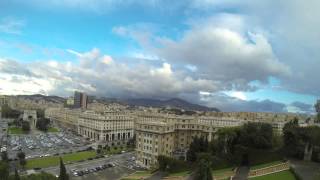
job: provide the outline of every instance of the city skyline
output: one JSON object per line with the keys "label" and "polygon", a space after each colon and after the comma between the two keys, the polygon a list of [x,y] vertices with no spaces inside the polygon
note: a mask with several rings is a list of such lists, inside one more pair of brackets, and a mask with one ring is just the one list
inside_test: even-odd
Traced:
{"label": "city skyline", "polygon": [[296,1],[261,1],[257,2],[220,0],[216,1],[202,1],[192,0],[181,2],[157,1],[157,0],[141,2],[132,0],[128,1],[57,1],[51,0],[44,2],[36,0],[26,2],[2,0],[0,6],[0,94],[37,94],[69,96],[76,90],[89,94],[106,97],[167,99],[177,97],[198,104],[214,107],[227,111],[262,111],[314,113],[313,105],[319,97],[320,84],[316,79],[317,71],[320,67],[318,49],[320,45],[317,39],[320,26],[316,17],[320,14],[315,8],[320,5],[317,1],[300,2]]}

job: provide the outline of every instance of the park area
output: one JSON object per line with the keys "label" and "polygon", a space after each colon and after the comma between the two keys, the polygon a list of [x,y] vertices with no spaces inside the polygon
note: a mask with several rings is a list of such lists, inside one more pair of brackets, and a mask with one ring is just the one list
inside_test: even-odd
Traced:
{"label": "park area", "polygon": [[126,177],[121,179],[122,180],[138,180],[145,179],[151,176],[152,176],[153,173],[150,171],[138,171]]}
{"label": "park area", "polygon": [[296,180],[296,179],[292,173],[291,174],[290,170],[285,170],[287,171],[283,171],[275,173],[262,176],[250,178],[250,180]]}
{"label": "park area", "polygon": [[[46,157],[31,159],[27,161],[26,167],[27,169],[38,168],[44,168],[52,166],[56,166],[59,164],[59,160],[60,156],[49,156],[51,157]],[[69,154],[63,155],[61,156],[64,162],[64,163],[68,163],[80,161],[90,159],[88,158],[93,158],[97,155],[95,151],[83,151],[85,152],[80,152]]]}
{"label": "park area", "polygon": [[24,134],[25,132],[21,129],[23,128],[17,127],[11,127],[7,130],[9,130],[9,134]]}
{"label": "park area", "polygon": [[52,132],[50,133],[59,132],[59,131],[57,128],[51,127],[49,128],[48,128],[47,132]]}
{"label": "park area", "polygon": [[232,176],[234,176],[235,172],[234,172],[233,168],[225,168],[223,169],[213,170],[212,172],[212,176],[216,179],[222,179],[226,178],[226,179]]}

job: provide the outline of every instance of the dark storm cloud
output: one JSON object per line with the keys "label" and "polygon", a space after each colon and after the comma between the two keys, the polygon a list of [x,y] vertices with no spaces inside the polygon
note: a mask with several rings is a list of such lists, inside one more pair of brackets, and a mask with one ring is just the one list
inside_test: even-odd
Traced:
{"label": "dark storm cloud", "polygon": [[225,95],[227,94],[221,93],[213,93],[215,94],[201,95],[200,96],[200,103],[206,104],[212,106],[212,107],[216,107],[223,111],[232,111],[253,112],[288,112],[285,104],[277,102],[272,101],[267,99],[262,101],[252,100],[247,101],[232,97]]}

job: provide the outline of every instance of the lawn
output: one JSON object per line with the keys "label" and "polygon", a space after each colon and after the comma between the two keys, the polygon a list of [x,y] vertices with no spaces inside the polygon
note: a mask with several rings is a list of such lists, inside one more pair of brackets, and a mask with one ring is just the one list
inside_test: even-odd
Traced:
{"label": "lawn", "polygon": [[187,170],[185,171],[184,171],[172,173],[169,174],[168,177],[177,176],[186,176],[191,174],[191,171]]}
{"label": "lawn", "polygon": [[253,170],[267,167],[275,165],[285,163],[282,161],[275,161],[273,162],[267,163],[256,165],[249,168],[252,170]]}
{"label": "lawn", "polygon": [[123,151],[128,152],[135,150],[133,148],[129,148],[125,147],[121,148],[117,147],[118,148],[110,148],[109,150],[105,149],[102,150],[104,154],[112,155],[113,154],[119,154]]}
{"label": "lawn", "polygon": [[212,171],[212,175],[217,178],[224,177],[229,177],[233,175],[234,174],[233,169],[234,168],[229,167],[231,168],[227,168],[215,170]]}
{"label": "lawn", "polygon": [[255,177],[249,179],[251,180],[296,180],[293,174],[288,170],[284,171],[282,171],[280,172],[267,175],[263,176]]}
{"label": "lawn", "polygon": [[60,131],[56,128],[50,127],[47,132],[58,132]]}
{"label": "lawn", "polygon": [[215,170],[212,171],[213,174],[219,174],[227,172],[234,172],[232,170],[234,169],[230,167],[228,168],[227,168]]}
{"label": "lawn", "polygon": [[10,127],[9,130],[9,134],[24,134],[23,130],[21,129],[23,128],[17,127]]}
{"label": "lawn", "polygon": [[[37,167],[44,168],[52,166],[57,166],[59,163],[59,156],[49,156],[51,157],[46,157],[38,158],[27,160],[27,163],[26,168],[29,169],[35,168]],[[86,151],[82,152],[79,152],[70,154],[62,155],[62,158],[65,164],[66,163],[74,162],[82,160],[87,160],[88,158],[92,158],[96,156],[96,152],[94,151]]]}
{"label": "lawn", "polygon": [[144,179],[150,177],[153,173],[150,171],[138,171],[126,177],[121,179],[122,180],[139,180]]}

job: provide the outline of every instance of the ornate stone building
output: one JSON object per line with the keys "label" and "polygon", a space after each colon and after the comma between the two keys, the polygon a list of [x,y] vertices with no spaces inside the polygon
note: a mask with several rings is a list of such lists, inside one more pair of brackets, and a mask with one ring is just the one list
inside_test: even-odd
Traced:
{"label": "ornate stone building", "polygon": [[191,115],[183,114],[178,115],[173,113],[153,110],[146,110],[145,112],[137,113],[135,117],[136,150],[138,163],[142,166],[149,168],[157,165],[157,157],[160,155],[179,158],[185,158],[186,153],[190,144],[195,136],[201,136],[206,137],[209,141],[213,139],[215,133],[219,128],[240,126],[248,122],[262,122],[271,124],[275,133],[282,133],[282,129],[285,123],[292,120],[296,117],[302,121],[306,118],[296,114],[259,113],[251,112],[199,112]]}
{"label": "ornate stone building", "polygon": [[71,130],[75,132],[77,132],[78,126],[78,121],[79,117],[83,110],[79,109],[60,108],[47,108],[45,111],[45,116],[50,119],[53,123],[59,126],[61,126],[65,128],[69,128]]}
{"label": "ornate stone building", "polygon": [[37,121],[37,114],[36,110],[25,110],[23,111],[23,115],[22,117],[23,121],[28,121],[30,124],[30,126],[35,127],[36,127]]}
{"label": "ornate stone building", "polygon": [[112,146],[117,145],[125,145],[129,140],[133,138],[134,132],[134,121],[133,116],[130,112],[124,111],[106,111],[102,112],[86,111],[80,115],[78,122],[78,134],[91,139],[95,140],[99,144]]}
{"label": "ornate stone building", "polygon": [[136,139],[136,145],[137,161],[141,166],[149,168],[157,165],[157,157],[160,155],[179,158],[185,158],[186,153],[189,146],[195,136],[202,137],[200,136],[206,137],[209,141],[213,138],[214,132],[216,132],[218,128],[225,127],[232,127],[241,125],[243,121],[229,117],[217,117],[201,115],[179,115],[167,113],[146,111],[136,115],[135,127]]}

